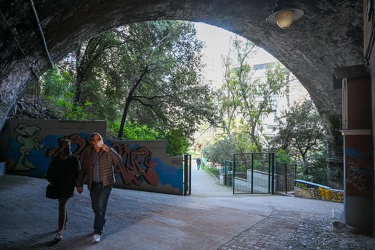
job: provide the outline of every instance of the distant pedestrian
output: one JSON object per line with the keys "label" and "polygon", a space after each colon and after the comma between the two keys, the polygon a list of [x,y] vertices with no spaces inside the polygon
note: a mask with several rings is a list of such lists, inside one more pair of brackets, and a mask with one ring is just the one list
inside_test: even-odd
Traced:
{"label": "distant pedestrian", "polygon": [[198,171],[200,168],[201,160],[199,157],[196,159],[197,169]]}
{"label": "distant pedestrian", "polygon": [[74,196],[75,182],[79,172],[80,168],[80,163],[77,157],[72,155],[71,146],[71,142],[67,139],[59,139],[59,152],[52,160],[49,166],[47,173],[47,178],[50,186],[54,186],[55,194],[58,200],[59,205],[58,212],[59,210],[58,221],[58,229],[54,240],[62,240],[62,235],[63,231],[67,226],[68,218],[67,203],[69,199]]}
{"label": "distant pedestrian", "polygon": [[94,225],[94,233],[92,243],[100,243],[101,237],[106,221],[105,217],[109,196],[112,190],[113,185],[115,182],[114,166],[121,163],[122,159],[120,155],[112,148],[103,143],[103,137],[98,133],[93,133],[90,137],[91,145],[82,153],[81,160],[82,167],[77,180],[77,192],[81,194],[83,191],[83,182],[86,176],[87,178],[87,185],[90,193],[92,208],[95,214]]}

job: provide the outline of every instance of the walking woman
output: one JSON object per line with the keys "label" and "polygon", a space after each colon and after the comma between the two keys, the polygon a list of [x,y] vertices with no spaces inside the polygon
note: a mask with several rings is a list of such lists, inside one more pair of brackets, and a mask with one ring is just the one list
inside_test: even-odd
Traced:
{"label": "walking woman", "polygon": [[62,240],[62,235],[63,231],[67,226],[68,217],[67,206],[68,199],[74,196],[75,182],[79,172],[80,168],[80,163],[77,157],[72,155],[71,146],[71,142],[67,139],[59,139],[59,153],[52,160],[49,166],[47,174],[47,178],[50,186],[54,186],[54,191],[55,189],[59,205],[58,212],[58,229],[54,240]]}

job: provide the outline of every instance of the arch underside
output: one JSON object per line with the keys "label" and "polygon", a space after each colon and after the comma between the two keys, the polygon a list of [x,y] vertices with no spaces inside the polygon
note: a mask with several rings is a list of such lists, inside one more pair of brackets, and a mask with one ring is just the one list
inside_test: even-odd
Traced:
{"label": "arch underside", "polygon": [[210,24],[241,35],[266,50],[286,66],[298,79],[308,91],[321,114],[327,119],[332,116],[341,116],[341,90],[332,89],[333,68],[352,65],[363,64],[363,12],[362,1],[355,0],[347,1],[336,1],[322,0],[318,1],[304,0],[295,3],[306,13],[301,19],[292,24],[289,29],[283,30],[266,22],[266,18],[276,6],[276,1],[252,0],[240,0],[236,1],[222,0],[199,1],[195,0],[176,1],[170,0],[139,1],[107,0],[70,0],[60,1],[52,0],[16,1],[0,0],[0,96],[0,129],[2,128],[11,109],[26,89],[46,70],[51,67],[41,34],[39,33],[38,24],[32,9],[32,2],[35,7],[51,58],[55,63],[78,44],[101,32],[120,25],[135,22],[159,20],[185,20]]}

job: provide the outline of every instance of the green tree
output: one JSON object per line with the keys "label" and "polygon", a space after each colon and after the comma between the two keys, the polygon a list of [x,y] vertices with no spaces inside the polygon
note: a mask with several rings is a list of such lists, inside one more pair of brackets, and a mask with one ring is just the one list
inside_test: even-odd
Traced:
{"label": "green tree", "polygon": [[[173,130],[175,131],[166,131],[160,132],[154,128],[151,128],[146,125],[140,125],[137,123],[131,122],[127,122],[124,128],[124,134],[126,134],[126,140],[166,140],[166,153],[171,156],[180,155],[184,154],[189,146],[189,142],[187,138],[183,134],[181,131]],[[108,122],[109,136],[112,137],[117,137],[110,131],[119,131],[120,121],[114,121],[112,122]]]}
{"label": "green tree", "polygon": [[326,164],[321,160],[326,158],[327,151],[326,138],[326,130],[324,126],[324,123],[311,100],[307,100],[300,104],[296,103],[290,107],[290,111],[286,112],[284,116],[280,117],[277,136],[272,141],[272,147],[285,150],[294,161],[301,162],[303,169],[304,175],[309,175],[310,173],[309,169],[325,168]]}
{"label": "green tree", "polygon": [[172,156],[180,155],[184,154],[187,150],[189,146],[189,140],[184,136],[182,131],[180,130],[173,130],[164,135],[164,139],[166,140],[166,148],[167,154],[171,155]]}
{"label": "green tree", "polygon": [[[117,138],[138,139],[160,139],[167,140],[167,150],[170,155],[177,155],[186,152],[189,139],[202,122],[215,123],[215,110],[210,88],[203,80],[202,71],[201,50],[204,44],[196,39],[196,32],[193,23],[177,21],[152,22],[136,23],[107,31],[79,45],[73,52],[68,54],[57,66],[57,76],[45,76],[55,79],[48,82],[51,93],[61,93],[61,97],[56,100],[64,111],[65,119],[79,119],[106,120],[112,136],[116,137],[114,131],[118,132]],[[55,84],[60,83],[56,79],[59,74],[66,74],[69,78],[69,83],[61,84],[70,91],[62,93],[53,89]]]}
{"label": "green tree", "polygon": [[70,88],[71,80],[70,76],[69,74],[64,72],[60,73],[60,71],[56,68],[52,68],[47,71],[43,76],[42,80],[43,84],[42,94],[47,97],[52,98],[59,98],[63,97],[66,93],[71,91],[71,86]]}
{"label": "green tree", "polygon": [[[233,50],[224,58],[225,74],[224,82],[221,89],[220,100],[221,127],[236,146],[239,152],[254,150],[260,152],[264,149],[262,141],[263,136],[262,132],[262,118],[272,112],[275,108],[275,100],[279,97],[283,95],[288,91],[289,75],[288,70],[279,63],[270,66],[267,70],[265,80],[255,75],[255,70],[250,65],[250,61],[257,51],[257,47],[249,41],[242,41],[236,38],[233,43]],[[237,137],[233,135],[236,130]],[[247,144],[247,148],[242,146]],[[236,58],[234,62],[232,58]]]}
{"label": "green tree", "polygon": [[[64,71],[56,67],[49,70],[41,77],[42,89],[42,95],[46,97],[49,102],[54,108],[56,113],[63,119],[70,120],[83,120],[87,119],[87,114],[85,108],[77,107],[73,104],[74,96],[72,78],[69,72]],[[85,103],[84,107],[90,106],[90,103]]]}
{"label": "green tree", "polygon": [[[126,121],[131,103],[136,103],[135,111],[130,118],[145,123],[156,123],[163,126],[163,130],[179,130],[184,132],[185,136],[191,135],[196,129],[202,118],[213,117],[212,101],[210,101],[210,88],[201,82],[201,54],[202,44],[197,40],[194,27],[191,23],[162,21],[164,22],[149,22],[132,25],[125,31],[134,43],[127,42],[124,48],[128,53],[124,59],[127,65],[132,65],[132,76],[127,84],[127,88],[122,123]],[[121,125],[118,137],[122,136],[122,127]],[[139,37],[147,38],[139,41]],[[143,50],[133,50],[139,47]],[[134,51],[130,55],[129,51]]]}
{"label": "green tree", "polygon": [[89,99],[96,96],[97,92],[101,92],[105,86],[104,80],[100,70],[104,65],[108,56],[113,53],[112,49],[116,50],[116,48],[122,44],[121,40],[116,34],[116,30],[112,30],[107,32],[104,32],[95,37],[94,37],[83,43],[78,45],[74,52],[76,54],[67,56],[70,57],[75,56],[75,74],[76,78],[75,85],[75,89],[74,104],[77,106],[84,106],[85,101],[94,101]]}
{"label": "green tree", "polygon": [[76,68],[77,82],[75,90],[75,103],[81,106],[88,101],[93,103],[92,108],[86,111],[95,119],[117,120],[122,116],[117,137],[121,139],[126,121],[134,122],[154,128],[160,131],[170,131],[179,130],[187,137],[191,136],[201,121],[206,120],[214,123],[215,119],[210,87],[203,83],[201,71],[202,66],[201,55],[202,43],[196,39],[196,32],[193,23],[177,21],[152,22],[136,23],[105,32],[97,37],[91,39],[77,50],[76,57]]}
{"label": "green tree", "polygon": [[224,137],[215,141],[213,141],[207,144],[202,150],[203,155],[206,157],[207,161],[219,166],[223,164],[225,160],[231,160],[233,159],[233,155],[236,151],[235,145],[234,144],[228,137]]}

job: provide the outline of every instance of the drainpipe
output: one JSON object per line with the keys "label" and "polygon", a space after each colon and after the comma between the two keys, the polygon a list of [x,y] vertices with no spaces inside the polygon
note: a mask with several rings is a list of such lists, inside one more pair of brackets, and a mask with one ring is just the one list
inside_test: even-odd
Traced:
{"label": "drainpipe", "polygon": [[54,68],[54,64],[50,55],[46,41],[44,35],[42,28],[40,24],[40,23],[37,12],[34,5],[33,0],[30,0],[30,3],[32,7],[35,17],[36,18],[38,27],[43,40],[44,47],[48,57],[49,61],[50,64],[52,68]]}

